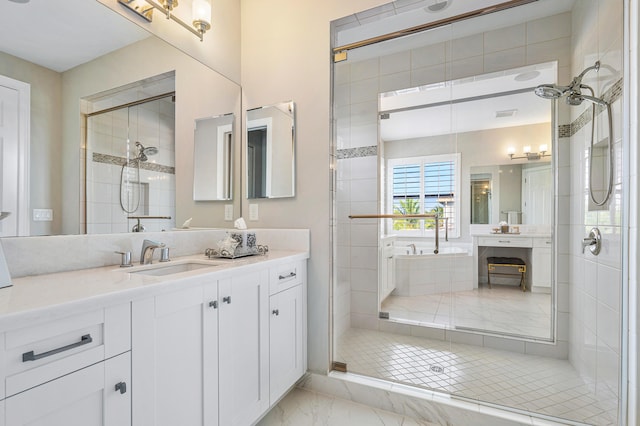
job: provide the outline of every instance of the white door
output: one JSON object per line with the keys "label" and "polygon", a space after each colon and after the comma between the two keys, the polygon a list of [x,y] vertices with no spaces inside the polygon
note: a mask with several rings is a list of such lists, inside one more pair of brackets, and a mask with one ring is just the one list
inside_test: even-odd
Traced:
{"label": "white door", "polygon": [[96,364],[5,399],[6,409],[6,424],[14,426],[26,425],[37,426],[131,426],[130,353],[126,353]]}
{"label": "white door", "polygon": [[0,211],[11,213],[8,217],[0,221],[0,236],[24,236],[29,235],[28,188],[28,157],[30,102],[30,86],[26,83],[0,76],[0,165],[2,169],[0,176]]}
{"label": "white door", "polygon": [[552,225],[552,218],[553,210],[552,208],[553,198],[552,175],[550,165],[539,167],[523,169],[523,176],[522,183],[523,189],[522,210],[523,214],[522,221],[523,224],[548,225]]}
{"label": "white door", "polygon": [[269,282],[268,271],[264,270],[219,281],[219,376],[220,380],[219,391],[219,401],[220,425],[229,426],[243,426],[252,424],[269,408]]}

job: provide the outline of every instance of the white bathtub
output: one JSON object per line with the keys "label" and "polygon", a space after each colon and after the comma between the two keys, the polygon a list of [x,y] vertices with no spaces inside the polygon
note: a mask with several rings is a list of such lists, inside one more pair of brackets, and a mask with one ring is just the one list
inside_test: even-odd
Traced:
{"label": "white bathtub", "polygon": [[[473,290],[473,258],[471,245],[451,246],[453,245],[441,245],[438,255],[434,253],[434,244],[414,243],[403,241],[395,241],[394,248],[395,289],[392,294],[400,296],[413,296],[428,295],[453,291]],[[416,244],[416,254],[413,253],[413,248],[410,244]]]}

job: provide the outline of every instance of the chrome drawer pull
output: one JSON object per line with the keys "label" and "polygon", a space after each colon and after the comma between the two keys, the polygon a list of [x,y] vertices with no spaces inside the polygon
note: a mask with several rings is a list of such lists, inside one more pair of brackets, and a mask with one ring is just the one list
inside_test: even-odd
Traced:
{"label": "chrome drawer pull", "polygon": [[92,338],[89,333],[82,336],[80,341],[75,343],[71,344],[58,348],[36,355],[33,351],[23,353],[22,358],[23,362],[39,360],[40,359],[60,353],[69,350],[88,344],[92,342]]}
{"label": "chrome drawer pull", "polygon": [[115,385],[115,391],[119,391],[122,394],[126,393],[127,389],[126,384],[126,382],[120,382]]}
{"label": "chrome drawer pull", "polygon": [[227,297],[223,297],[223,303],[225,303],[230,304],[231,302],[231,296],[225,296]]}
{"label": "chrome drawer pull", "polygon": [[279,280],[282,280],[290,278],[296,277],[297,274],[296,273],[292,271],[287,275],[279,275]]}

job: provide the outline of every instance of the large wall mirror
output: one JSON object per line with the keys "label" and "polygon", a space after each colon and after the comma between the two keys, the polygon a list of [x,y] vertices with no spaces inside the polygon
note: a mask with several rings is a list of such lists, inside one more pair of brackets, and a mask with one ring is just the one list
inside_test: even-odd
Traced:
{"label": "large wall mirror", "polygon": [[247,111],[246,160],[246,193],[248,199],[293,197],[295,193],[295,109],[294,102],[285,102],[277,104],[258,108]]}
{"label": "large wall mirror", "polygon": [[[240,214],[239,167],[240,139],[238,132],[224,132],[223,155],[194,163],[194,122],[205,117],[226,117],[224,126],[238,128],[241,114],[240,86],[143,29],[98,1],[66,0],[62,9],[56,2],[4,2],[2,8],[0,31],[0,75],[30,85],[31,96],[27,210],[28,230],[19,235],[42,235],[129,232],[137,221],[130,216],[155,217],[142,220],[147,230],[170,230],[192,217],[191,226],[221,227],[230,225],[224,219],[229,204],[233,204],[235,217]],[[207,194],[194,200],[194,191],[200,194],[203,186],[194,182],[194,167],[217,176],[227,175],[203,187],[222,189],[215,197]],[[3,228],[2,236],[18,235]]]}

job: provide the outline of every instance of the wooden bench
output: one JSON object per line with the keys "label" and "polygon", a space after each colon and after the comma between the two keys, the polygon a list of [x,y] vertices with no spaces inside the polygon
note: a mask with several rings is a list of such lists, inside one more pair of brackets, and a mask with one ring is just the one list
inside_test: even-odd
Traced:
{"label": "wooden bench", "polygon": [[[526,291],[525,275],[526,273],[526,263],[521,258],[513,257],[487,257],[488,279],[488,285],[491,289],[491,274],[507,276],[520,276],[520,286],[522,291]],[[518,273],[505,273],[495,272],[496,267],[508,267],[517,268]]]}

